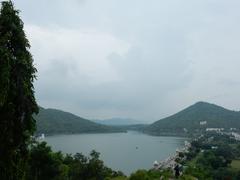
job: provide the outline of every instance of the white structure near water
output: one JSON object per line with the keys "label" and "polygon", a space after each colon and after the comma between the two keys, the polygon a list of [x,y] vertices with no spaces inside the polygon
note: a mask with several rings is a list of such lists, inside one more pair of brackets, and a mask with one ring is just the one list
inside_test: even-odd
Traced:
{"label": "white structure near water", "polygon": [[42,133],[38,138],[40,140],[46,139],[45,138],[45,134]]}

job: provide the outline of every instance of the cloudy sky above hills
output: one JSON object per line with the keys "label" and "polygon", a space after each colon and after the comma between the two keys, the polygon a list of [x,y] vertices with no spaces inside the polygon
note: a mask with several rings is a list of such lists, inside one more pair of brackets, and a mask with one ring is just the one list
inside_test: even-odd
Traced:
{"label": "cloudy sky above hills", "polygon": [[239,22],[240,16],[240,0],[201,0],[197,1],[187,0],[180,1],[176,0],[130,0],[59,0],[23,1],[15,0],[15,7],[21,10],[20,14],[25,24],[25,30],[32,46],[31,50],[38,70],[38,79],[35,83],[36,96],[39,104],[44,107],[52,107],[66,110],[87,118],[94,118],[128,117],[151,122],[176,112],[200,100],[218,104],[230,109],[239,110],[240,106],[239,96],[240,88],[240,26]]}

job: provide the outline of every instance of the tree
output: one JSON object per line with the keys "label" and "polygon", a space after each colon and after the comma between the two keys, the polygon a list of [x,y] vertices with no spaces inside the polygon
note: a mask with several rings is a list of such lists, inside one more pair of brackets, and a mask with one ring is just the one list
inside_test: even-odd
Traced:
{"label": "tree", "polygon": [[15,10],[13,3],[10,1],[4,1],[1,3],[0,18],[0,131],[0,179],[23,179],[25,172],[25,168],[28,155],[28,148],[30,137],[33,133],[35,129],[35,121],[32,116],[33,114],[38,112],[38,107],[35,100],[33,82],[36,77],[36,70],[33,65],[33,59],[29,51],[30,46],[23,29],[23,23],[19,16],[19,11]]}
{"label": "tree", "polygon": [[33,179],[39,180],[44,179],[55,179],[53,180],[60,179],[67,179],[68,170],[68,166],[64,164],[63,165],[63,161],[64,155],[60,152],[54,152],[52,151],[50,146],[47,146],[46,142],[42,142],[40,143],[36,142],[31,145],[31,149],[29,162],[28,167],[28,173],[26,179],[32,180]]}
{"label": "tree", "polygon": [[129,179],[130,180],[150,180],[150,179],[146,170],[139,170],[134,173],[132,174],[131,175]]}

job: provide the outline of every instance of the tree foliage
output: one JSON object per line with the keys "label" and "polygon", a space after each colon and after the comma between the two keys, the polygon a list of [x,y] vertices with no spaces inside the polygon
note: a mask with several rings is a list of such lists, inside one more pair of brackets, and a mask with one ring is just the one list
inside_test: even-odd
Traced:
{"label": "tree foliage", "polygon": [[71,154],[64,155],[60,152],[53,152],[49,146],[48,147],[45,141],[40,143],[36,142],[31,145],[30,157],[28,165],[28,172],[26,178],[30,180],[34,179],[39,180],[45,179],[64,180],[64,179],[69,180],[103,180],[107,178],[111,179],[111,178],[119,176],[123,176],[123,173],[114,171],[104,165],[103,161],[99,159],[99,153],[95,151],[91,152],[89,158],[77,152],[75,155],[69,155]]}
{"label": "tree foliage", "polygon": [[189,149],[189,153],[187,153],[187,159],[191,161],[191,163],[187,163],[188,168],[186,169],[184,173],[195,177],[199,179],[239,179],[239,175],[240,173],[239,169],[232,168],[231,161],[234,160],[239,159],[240,155],[238,148],[239,142],[235,140],[230,136],[225,134],[225,135],[215,133],[205,133],[202,137],[195,140],[190,144],[193,146]]}
{"label": "tree foliage", "polygon": [[29,50],[30,46],[23,29],[23,23],[19,16],[19,12],[14,7],[12,1],[3,1],[1,5],[0,18],[0,93],[0,127],[1,131],[0,138],[0,169],[1,175],[0,179],[21,179],[24,175],[24,169],[28,154],[28,149],[29,139],[35,129],[35,122],[31,114],[38,112],[38,107],[36,103],[34,95],[33,82],[35,78],[36,70],[33,65],[33,60]]}

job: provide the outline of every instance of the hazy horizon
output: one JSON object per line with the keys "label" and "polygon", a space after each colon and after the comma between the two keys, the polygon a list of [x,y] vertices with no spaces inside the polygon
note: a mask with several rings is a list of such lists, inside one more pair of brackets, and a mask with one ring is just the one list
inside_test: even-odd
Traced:
{"label": "hazy horizon", "polygon": [[20,10],[20,15],[24,23],[26,33],[31,45],[31,50],[38,73],[38,79],[35,83],[35,87],[37,102],[45,108],[55,108],[70,112],[89,119],[107,119],[115,117],[128,118],[151,122],[175,113],[199,101],[204,101],[216,104],[231,110],[240,110],[240,103],[238,97],[240,89],[240,73],[239,69],[240,65],[240,38],[239,34],[240,28],[238,21],[240,16],[239,7],[240,1],[209,0],[195,1],[186,0],[182,1],[172,0],[168,1],[124,0],[120,1],[106,0],[99,1],[95,0],[69,0],[67,4],[65,0],[20,1],[14,0],[15,7]]}

